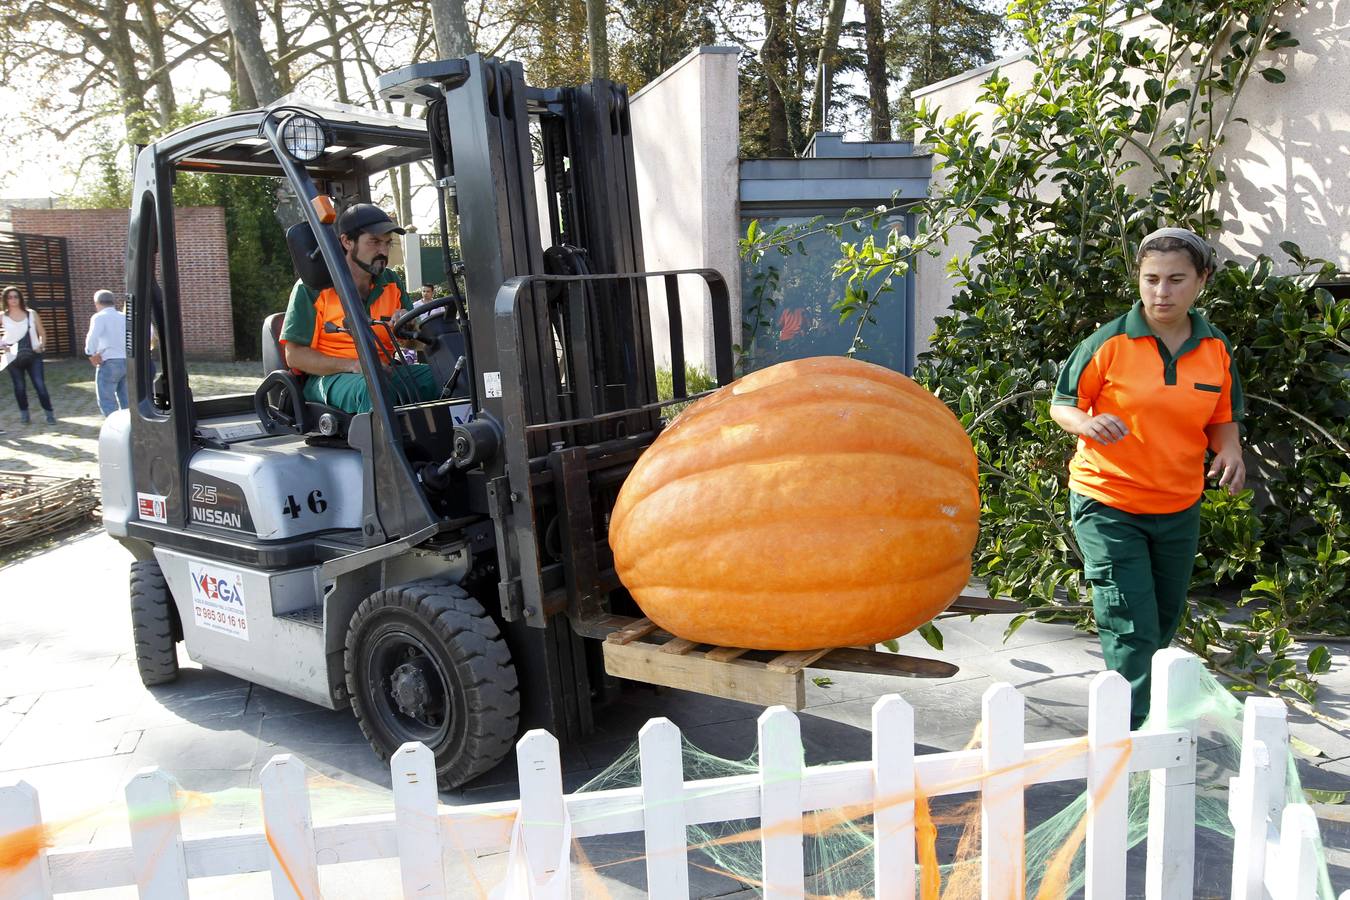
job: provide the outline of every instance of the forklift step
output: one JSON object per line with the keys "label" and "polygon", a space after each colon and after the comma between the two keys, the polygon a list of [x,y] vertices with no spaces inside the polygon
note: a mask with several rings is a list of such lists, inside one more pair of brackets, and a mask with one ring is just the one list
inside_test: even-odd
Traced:
{"label": "forklift step", "polygon": [[607,674],[617,677],[767,706],[782,705],[797,711],[805,707],[805,668],[812,668],[868,674],[928,678],[952,677],[960,670],[948,662],[857,648],[822,648],[813,650],[780,652],[700,644],[665,633],[652,620],[607,616],[613,629],[605,638],[603,649]]}
{"label": "forklift step", "polygon": [[320,629],[323,627],[323,607],[319,605],[299,609],[276,615],[276,619]]}

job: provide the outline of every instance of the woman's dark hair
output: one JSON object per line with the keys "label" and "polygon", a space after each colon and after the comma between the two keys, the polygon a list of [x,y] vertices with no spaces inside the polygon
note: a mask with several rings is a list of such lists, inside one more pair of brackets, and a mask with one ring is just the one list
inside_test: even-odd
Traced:
{"label": "woman's dark hair", "polygon": [[19,306],[25,313],[29,312],[22,289],[15,285],[9,285],[0,290],[0,298],[3,302],[3,308],[8,310],[8,299],[11,292],[17,293],[19,300]]}
{"label": "woman's dark hair", "polygon": [[1204,254],[1191,243],[1181,238],[1166,236],[1147,241],[1141,246],[1136,258],[1136,267],[1141,266],[1145,256],[1150,253],[1185,252],[1191,261],[1197,274],[1206,274],[1209,270],[1209,263]]}

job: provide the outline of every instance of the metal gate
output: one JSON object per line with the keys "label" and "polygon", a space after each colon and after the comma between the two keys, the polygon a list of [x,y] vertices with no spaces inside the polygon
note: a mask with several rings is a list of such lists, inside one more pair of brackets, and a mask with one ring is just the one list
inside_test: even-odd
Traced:
{"label": "metal gate", "polygon": [[29,307],[40,314],[47,333],[46,355],[71,355],[76,351],[67,245],[65,238],[29,234],[0,232],[0,286],[14,284],[22,289]]}

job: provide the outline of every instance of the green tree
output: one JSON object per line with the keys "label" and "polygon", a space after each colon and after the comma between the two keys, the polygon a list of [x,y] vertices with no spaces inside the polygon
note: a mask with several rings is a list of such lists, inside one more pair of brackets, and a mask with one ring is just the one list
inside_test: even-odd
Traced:
{"label": "green tree", "polygon": [[1007,37],[1007,26],[1000,10],[996,12],[977,0],[898,0],[887,16],[887,66],[903,84],[900,114],[905,117],[913,108],[912,91],[992,62],[998,49]]}

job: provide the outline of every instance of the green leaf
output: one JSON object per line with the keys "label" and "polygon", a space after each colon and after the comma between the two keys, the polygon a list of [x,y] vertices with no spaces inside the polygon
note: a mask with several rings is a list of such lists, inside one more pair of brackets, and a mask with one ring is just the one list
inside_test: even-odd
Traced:
{"label": "green leaf", "polygon": [[812,681],[817,687],[826,688],[832,686],[834,683],[830,677],[824,676],[812,677]]}
{"label": "green leaf", "polygon": [[1286,79],[1284,72],[1275,68],[1272,67],[1261,70],[1260,75],[1267,81],[1271,83],[1278,84],[1284,83]]}
{"label": "green leaf", "polygon": [[1025,622],[1029,620],[1031,616],[1025,614],[1016,616],[1010,622],[1003,635],[1003,641],[1006,643]]}
{"label": "green leaf", "polygon": [[889,639],[882,642],[882,645],[889,651],[893,653],[898,653],[900,648],[898,639]]}
{"label": "green leaf", "polygon": [[1293,749],[1303,756],[1311,758],[1319,758],[1325,755],[1324,751],[1301,739],[1291,735],[1290,738],[1290,744]]}
{"label": "green leaf", "polygon": [[1307,662],[1307,668],[1309,673],[1314,675],[1327,673],[1331,668],[1331,654],[1327,647],[1323,646],[1317,646],[1309,655]]}
{"label": "green leaf", "polygon": [[921,626],[917,629],[919,633],[932,648],[938,651],[943,651],[943,637],[940,631],[931,621]]}
{"label": "green leaf", "polygon": [[1310,800],[1315,803],[1326,805],[1343,805],[1350,797],[1350,792],[1342,792],[1307,788],[1303,788],[1303,794]]}

